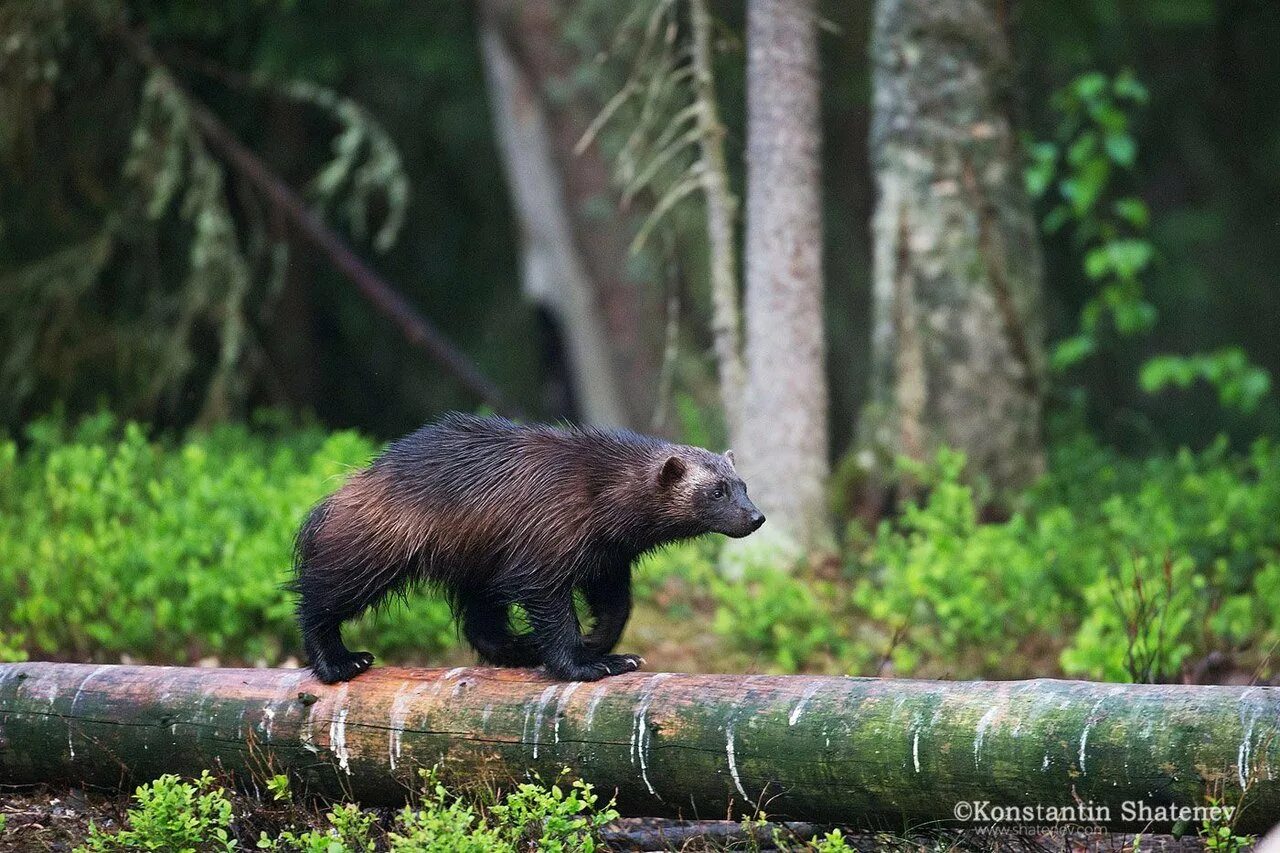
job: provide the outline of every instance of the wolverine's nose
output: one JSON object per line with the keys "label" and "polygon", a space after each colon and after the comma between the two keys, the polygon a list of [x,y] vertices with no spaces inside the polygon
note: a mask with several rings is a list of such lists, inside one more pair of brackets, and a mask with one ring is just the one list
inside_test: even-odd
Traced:
{"label": "wolverine's nose", "polygon": [[762,513],[757,510],[752,513],[750,520],[751,532],[757,530],[762,526],[766,519]]}

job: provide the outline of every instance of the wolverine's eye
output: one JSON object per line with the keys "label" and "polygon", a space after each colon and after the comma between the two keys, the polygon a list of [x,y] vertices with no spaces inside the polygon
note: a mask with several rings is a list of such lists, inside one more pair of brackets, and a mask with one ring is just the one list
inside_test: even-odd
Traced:
{"label": "wolverine's eye", "polygon": [[711,494],[712,500],[722,500],[726,495],[726,489],[721,485],[717,485]]}

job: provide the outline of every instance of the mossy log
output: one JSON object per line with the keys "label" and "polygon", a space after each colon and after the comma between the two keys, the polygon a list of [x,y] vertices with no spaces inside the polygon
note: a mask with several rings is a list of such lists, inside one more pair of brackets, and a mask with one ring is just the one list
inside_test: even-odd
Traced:
{"label": "mossy log", "polygon": [[[1061,807],[1091,803],[1108,810],[1083,823],[1140,830],[1148,821],[1127,819],[1123,802],[1200,807],[1209,796],[1244,805],[1238,828],[1260,830],[1280,821],[1280,688],[1099,684],[1073,681],[949,682],[791,676],[748,676],[636,673],[592,683],[555,683],[532,671],[479,668],[431,669],[377,668],[347,684],[325,687],[303,670],[221,669],[27,663],[0,666],[0,784],[67,783],[117,787],[171,772],[227,771],[247,780],[285,771],[310,791],[355,797],[367,804],[400,803],[414,782],[416,768],[440,765],[451,780],[553,779],[564,767],[616,796],[624,814],[736,819],[760,805],[774,818],[898,829],[920,822],[950,822],[957,802],[986,802],[999,807]],[[1150,830],[1168,829],[1169,821],[1156,819]]]}

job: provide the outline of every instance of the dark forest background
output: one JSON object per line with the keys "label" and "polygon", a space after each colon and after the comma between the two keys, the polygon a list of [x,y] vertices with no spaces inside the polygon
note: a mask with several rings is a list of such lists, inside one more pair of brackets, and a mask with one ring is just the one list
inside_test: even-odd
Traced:
{"label": "dark forest background", "polygon": [[[1232,343],[1273,374],[1280,369],[1280,302],[1269,298],[1280,254],[1280,16],[1268,0],[1012,3],[1007,23],[1018,56],[1018,116],[1033,138],[1051,138],[1056,121],[1050,95],[1082,71],[1132,69],[1152,95],[1133,125],[1139,153],[1128,190],[1149,203],[1156,260],[1147,274],[1147,296],[1160,313],[1156,330],[1075,371],[1094,427],[1122,448],[1205,442],[1225,426],[1238,437],[1277,426],[1273,402],[1247,417],[1221,413],[1211,388],[1160,396],[1145,395],[1134,381],[1139,363],[1151,352],[1199,353]],[[411,193],[403,229],[393,249],[376,256],[376,267],[528,412],[545,417],[569,414],[562,397],[550,392],[563,352],[545,318],[519,291],[518,238],[494,141],[473,8],[456,2],[236,2],[138,2],[132,11],[191,89],[288,181],[302,186],[331,155],[334,121],[315,108],[228,83],[227,75],[259,73],[273,80],[309,79],[349,96],[376,117],[401,151]],[[357,425],[385,438],[400,434],[442,409],[470,407],[475,402],[395,334],[324,260],[303,249],[294,252],[266,319],[250,323],[263,350],[248,374],[243,410],[265,405],[307,411],[333,426]],[[0,173],[0,267],[13,271],[91,233],[120,188],[111,181],[135,119],[136,65],[86,46],[69,57],[52,97],[67,108],[51,113],[10,101],[5,112],[6,135],[19,140]],[[849,446],[866,385],[872,183],[866,144],[869,106],[868,3],[823,5],[823,95],[827,311],[834,453]],[[182,425],[196,418],[217,351],[216,337],[198,321],[189,340],[193,368],[184,392],[160,401],[139,399],[113,337],[153,333],[125,320],[144,285],[122,276],[47,328],[41,357],[9,360],[3,417],[10,428],[59,404],[74,414],[106,405],[162,424]],[[1069,235],[1046,237],[1050,340],[1067,334],[1091,289]],[[604,104],[613,81],[597,56],[609,37],[588,2],[571,12],[565,38],[581,62],[564,84],[574,97]],[[715,4],[725,35],[718,68],[731,165],[740,163],[743,138],[741,11],[736,4]],[[635,261],[629,273],[658,289],[670,273],[662,263]],[[355,237],[357,249],[372,254],[369,238]]]}

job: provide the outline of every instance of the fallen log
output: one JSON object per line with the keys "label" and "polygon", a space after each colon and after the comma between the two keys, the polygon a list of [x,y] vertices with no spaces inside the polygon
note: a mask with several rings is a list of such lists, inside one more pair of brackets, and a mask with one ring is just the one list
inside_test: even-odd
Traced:
{"label": "fallen log", "polygon": [[1071,824],[1166,831],[1178,818],[1167,807],[1205,807],[1208,796],[1243,806],[1237,828],[1258,832],[1280,821],[1280,688],[1102,684],[1049,680],[1018,682],[941,682],[853,678],[702,675],[635,673],[594,683],[555,683],[530,670],[377,668],[347,684],[326,687],[301,670],[220,669],[25,663],[0,666],[0,784],[68,783],[119,787],[170,772],[193,775],[210,768],[251,779],[286,771],[309,790],[382,805],[403,802],[419,768],[440,765],[447,780],[554,778],[564,767],[616,795],[623,814],[737,819],[761,806],[772,818],[886,828],[991,816],[993,809],[1027,808],[1005,823]]}

